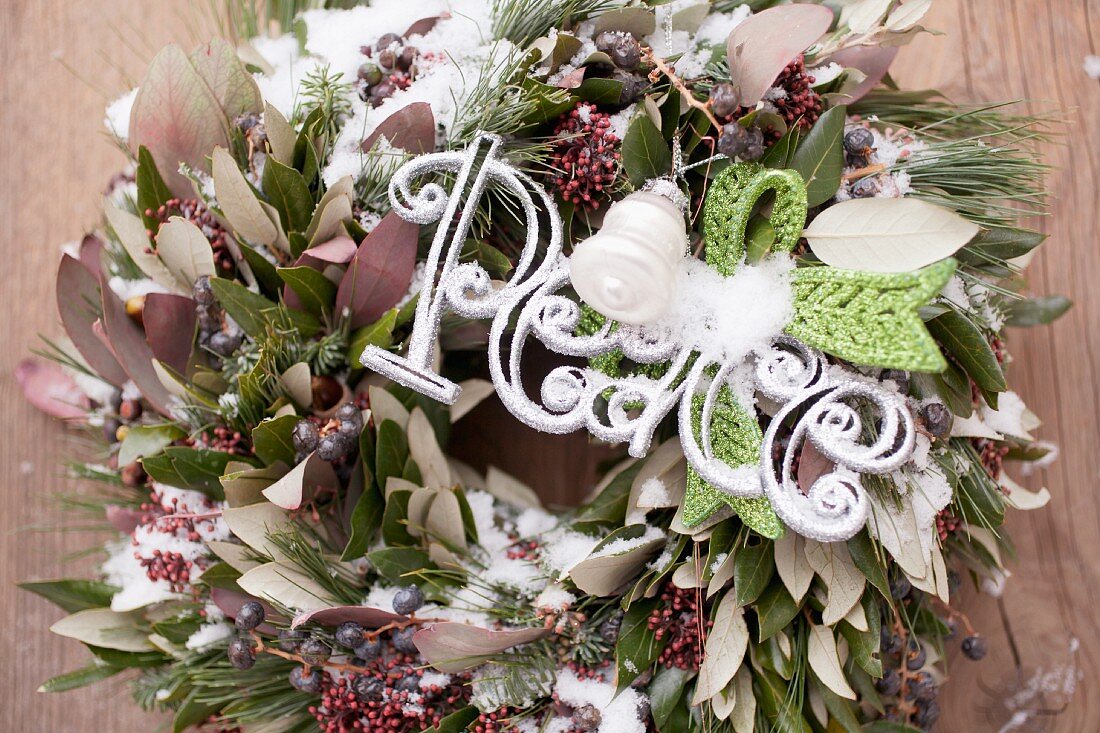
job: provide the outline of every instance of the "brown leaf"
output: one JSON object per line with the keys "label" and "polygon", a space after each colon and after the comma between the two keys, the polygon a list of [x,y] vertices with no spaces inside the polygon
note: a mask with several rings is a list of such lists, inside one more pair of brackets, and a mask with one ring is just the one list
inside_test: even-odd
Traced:
{"label": "brown leaf", "polygon": [[325,264],[347,264],[356,253],[357,247],[353,239],[347,236],[341,235],[326,242],[310,248],[303,252],[295,264],[299,266],[305,265],[319,270],[323,269]]}
{"label": "brown leaf", "polygon": [[158,377],[152,363],[153,354],[142,330],[127,314],[123,302],[108,288],[102,288],[103,331],[115,357],[145,398],[156,410],[164,415],[170,415],[169,404],[171,396]]}
{"label": "brown leaf", "polygon": [[291,628],[297,628],[308,622],[318,623],[324,626],[334,627],[346,622],[352,621],[364,627],[373,629],[395,622],[403,621],[406,617],[381,609],[364,606],[336,606],[328,608],[315,610],[300,614],[294,617],[291,624]]}
{"label": "brown leaf", "polygon": [[885,76],[901,47],[859,46],[854,46],[843,49],[828,57],[828,61],[834,62],[844,67],[857,69],[865,74],[866,78],[854,89],[848,92],[848,96],[844,103],[850,104],[859,100],[874,88]]}
{"label": "brown leaf", "polygon": [[439,671],[447,673],[457,673],[475,666],[486,657],[518,645],[527,643],[549,636],[550,630],[542,628],[530,628],[496,631],[461,623],[445,622],[430,625],[414,634],[413,641],[419,651],[429,663]]}
{"label": "brown leaf", "polygon": [[129,145],[135,156],[140,145],[148,148],[162,177],[176,195],[187,196],[192,192],[190,182],[177,171],[181,162],[208,173],[207,157],[216,146],[229,147],[228,120],[213,92],[179,46],[173,44],[162,49],[153,60],[141,84],[131,112]]}
{"label": "brown leaf", "polygon": [[86,412],[89,406],[87,397],[77,386],[74,380],[55,363],[28,359],[24,359],[15,366],[14,375],[29,403],[50,416],[62,419],[81,419],[87,416]]}
{"label": "brown leaf", "polygon": [[351,328],[358,328],[373,322],[397,303],[407,290],[414,270],[419,227],[404,220],[396,212],[390,211],[360,245],[338,288],[335,312],[342,313],[347,307],[351,314]]}
{"label": "brown leaf", "polygon": [[145,512],[133,508],[115,505],[107,505],[105,508],[105,516],[109,524],[117,531],[123,534],[129,534],[133,532],[141,522],[142,518],[145,516]]}
{"label": "brown leaf", "polygon": [[831,472],[835,466],[834,462],[822,454],[811,441],[807,440],[803,445],[799,460],[797,472],[797,484],[804,494],[808,493],[814,482],[821,476]]}
{"label": "brown leaf", "polygon": [[312,453],[288,473],[261,492],[267,499],[280,508],[291,510],[298,509],[306,497],[312,497],[318,488],[338,489],[339,482],[330,463]]}
{"label": "brown leaf", "polygon": [[78,258],[83,265],[97,278],[102,271],[102,263],[101,256],[104,244],[98,237],[92,234],[89,234],[84,236],[80,244],[78,252]]}
{"label": "brown leaf", "polygon": [[830,27],[833,16],[831,9],[818,5],[799,4],[778,6],[756,13],[734,28],[727,41],[727,53],[732,83],[739,89],[741,105],[754,107],[789,62],[819,39]]}
{"label": "brown leaf", "polygon": [[78,351],[92,369],[107,382],[120,388],[129,378],[112,353],[94,333],[94,324],[99,319],[100,295],[100,283],[95,274],[74,258],[67,255],[62,258],[58,272],[56,288],[56,297],[60,316],[64,329]]}
{"label": "brown leaf", "polygon": [[439,21],[451,18],[451,14],[445,11],[437,16],[431,16],[419,19],[407,28],[403,35],[406,38],[415,35],[421,35],[425,34],[434,28]]}
{"label": "brown leaf", "polygon": [[436,131],[434,115],[429,104],[424,102],[414,102],[388,116],[363,142],[360,148],[365,152],[370,151],[379,137],[384,136],[392,146],[417,155],[432,152],[435,148]]}
{"label": "brown leaf", "polygon": [[186,372],[192,350],[197,319],[194,300],[186,297],[163,293],[150,293],[146,296],[143,311],[143,321],[147,341],[155,358],[182,374]]}

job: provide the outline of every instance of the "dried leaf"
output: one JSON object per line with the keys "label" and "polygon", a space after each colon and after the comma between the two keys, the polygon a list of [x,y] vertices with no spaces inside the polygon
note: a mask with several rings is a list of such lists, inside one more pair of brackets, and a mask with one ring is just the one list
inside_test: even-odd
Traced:
{"label": "dried leaf", "polygon": [[51,626],[50,631],[60,636],[74,639],[93,646],[127,652],[142,652],[154,649],[146,634],[142,633],[137,626],[138,616],[130,613],[119,613],[107,608],[95,608],[77,612],[62,619]]}
{"label": "dried leaf", "polygon": [[735,684],[737,704],[731,714],[730,720],[736,733],[753,733],[755,724],[756,704],[752,682],[752,674],[748,666],[742,666],[735,677]]}
{"label": "dried leaf", "polygon": [[449,489],[444,489],[437,492],[435,498],[428,509],[424,525],[430,537],[444,542],[448,548],[455,548],[461,550],[466,549],[466,536],[462,512],[459,502],[453,491]]}
{"label": "dried leaf", "polygon": [[720,602],[715,617],[713,627],[707,635],[704,660],[700,668],[692,705],[698,705],[720,693],[735,676],[744,658],[749,639],[749,632],[744,617],[744,608],[738,605],[734,593],[727,593]]}
{"label": "dried leaf", "polygon": [[351,328],[359,328],[377,320],[407,292],[415,264],[419,227],[403,219],[395,212],[390,211],[361,243],[339,287],[336,302],[336,312],[342,313],[346,307],[351,313]]}
{"label": "dried leaf", "polygon": [[224,509],[222,516],[233,535],[260,554],[276,559],[283,558],[282,552],[268,539],[268,534],[293,529],[293,522],[285,511],[271,503],[263,502],[246,506]]}
{"label": "dried leaf", "polygon": [[[343,229],[343,222],[353,219],[352,200],[350,195],[336,195],[328,201],[322,201],[316,208],[314,216],[306,233],[310,249],[337,236]],[[316,257],[318,253],[310,253]]]}
{"label": "dried leaf", "polygon": [[844,543],[822,543],[807,539],[805,551],[807,560],[826,585],[828,589],[828,601],[823,611],[822,622],[828,626],[834,625],[846,615],[859,601],[865,587],[866,579],[852,561],[848,548]]}
{"label": "dried leaf", "polygon": [[335,606],[328,608],[315,610],[295,616],[291,624],[291,628],[297,628],[308,622],[318,623],[324,626],[334,627],[346,622],[354,622],[365,628],[373,629],[395,622],[403,621],[405,617],[386,610],[364,606]]}
{"label": "dried leaf", "polygon": [[411,413],[407,428],[410,454],[420,470],[423,486],[430,488],[439,488],[450,487],[452,483],[449,466],[445,457],[437,442],[431,423],[421,408],[417,407]]}
{"label": "dried leaf", "polygon": [[846,24],[852,32],[862,34],[871,31],[885,15],[894,0],[860,0],[847,6],[844,10],[842,22]]}
{"label": "dried leaf", "polygon": [[888,30],[895,32],[905,32],[921,21],[931,8],[932,0],[907,0],[892,10],[887,17],[885,25]]}
{"label": "dried leaf", "polygon": [[268,102],[264,110],[264,120],[265,130],[271,149],[271,153],[278,161],[288,165],[292,163],[294,155],[294,150],[297,140],[297,134],[282,113]]}
{"label": "dried leaf", "polygon": [[856,694],[849,685],[843,671],[837,650],[836,640],[831,629],[811,623],[808,641],[808,660],[811,668],[822,683],[836,694],[846,699],[855,700]]}
{"label": "dried leaf", "polygon": [[87,412],[90,407],[88,399],[72,378],[55,363],[28,359],[23,359],[14,368],[14,375],[29,403],[46,414],[61,419],[87,419]]}
{"label": "dried leaf", "polygon": [[121,210],[111,203],[106,203],[104,209],[106,219],[129,256],[143,273],[159,285],[171,292],[179,295],[190,296],[190,289],[177,279],[161,259],[151,251],[149,238],[145,227],[140,218]]}
{"label": "dried leaf", "polygon": [[398,110],[385,119],[364,140],[361,145],[361,150],[368,153],[380,137],[385,137],[390,146],[417,155],[434,152],[436,140],[436,125],[431,106],[425,102],[414,102]]}
{"label": "dried leaf", "polygon": [[978,233],[980,227],[949,210],[914,198],[868,198],[849,200],[828,208],[817,216],[804,233],[815,255],[827,264],[838,268],[875,272],[909,272],[949,257]]}
{"label": "dried leaf", "polygon": [[805,538],[795,532],[788,531],[774,541],[774,548],[775,566],[784,585],[795,600],[800,601],[805,595],[809,588],[813,578],[814,571],[805,557]]}
{"label": "dried leaf", "polygon": [[166,293],[149,293],[145,298],[142,317],[147,341],[155,358],[180,373],[185,373],[190,360],[194,339],[197,320],[194,301],[190,298]]}
{"label": "dried leaf", "polygon": [[373,385],[368,388],[368,403],[375,420],[375,424],[380,426],[385,420],[392,420],[404,433],[407,429],[410,418],[410,413],[401,402],[384,388]]}
{"label": "dried leaf", "polygon": [[518,645],[529,643],[548,636],[551,631],[541,628],[530,628],[495,631],[460,623],[444,622],[429,625],[414,634],[413,641],[419,651],[431,665],[441,672],[456,673],[472,668],[488,657]]}
{"label": "dried leaf", "polygon": [[176,279],[189,289],[200,276],[215,276],[215,269],[211,245],[198,227],[190,221],[174,215],[165,223],[161,225],[156,237],[157,246],[156,253]]}
{"label": "dried leaf", "polygon": [[223,148],[219,147],[213,151],[212,162],[212,173],[218,204],[236,235],[251,244],[269,246],[275,243],[279,235],[278,228],[263,208],[260,201],[240,170],[234,157]]}
{"label": "dried leaf", "polygon": [[832,11],[822,6],[805,4],[777,6],[754,14],[733,29],[727,41],[727,51],[732,83],[739,89],[741,105],[754,107],[789,62],[819,39],[830,27],[833,16]]}
{"label": "dried leaf", "polygon": [[64,255],[59,267],[56,286],[56,299],[61,320],[67,334],[80,354],[96,374],[109,383],[120,388],[129,378],[108,347],[102,343],[93,331],[93,324],[99,319],[101,303],[100,282],[97,276],[81,262],[68,255]]}
{"label": "dried leaf", "polygon": [[140,146],[145,146],[151,153],[164,180],[176,195],[185,197],[192,194],[191,182],[177,171],[181,162],[197,170],[207,171],[206,157],[218,146],[229,147],[228,119],[217,98],[184,52],[175,44],[163,48],[151,62],[134,101],[129,126],[129,146],[135,156]]}
{"label": "dried leaf", "polygon": [[260,599],[264,599],[286,608],[304,612],[326,608],[335,605],[335,601],[322,586],[308,576],[285,565],[273,562],[261,565],[243,574],[237,581],[239,587],[249,594]]}
{"label": "dried leaf", "polygon": [[306,497],[310,497],[319,489],[338,489],[339,482],[330,463],[312,453],[288,473],[277,481],[263,490],[262,494],[277,507],[289,510],[295,510],[299,508]]}
{"label": "dried leaf", "polygon": [[575,565],[566,573],[581,591],[590,595],[602,596],[611,595],[634,577],[657,553],[665,544],[666,540],[663,534],[629,545],[630,549],[612,554],[605,554],[604,548],[611,546],[620,539],[631,540],[643,537],[648,530],[644,525],[633,525],[617,529],[597,545],[589,556]]}
{"label": "dried leaf", "polygon": [[495,389],[490,381],[482,379],[468,379],[459,384],[461,391],[457,400],[450,408],[450,419],[451,423],[457,422],[483,401],[495,393]]}
{"label": "dried leaf", "polygon": [[[485,482],[485,490],[499,500],[521,509],[532,508],[541,508],[541,503],[536,492],[528,486],[494,466],[488,466]],[[470,486],[467,482],[463,481],[463,486]]]}
{"label": "dried leaf", "polygon": [[279,378],[280,384],[293,402],[299,407],[306,408],[312,404],[312,397],[311,375],[309,365],[304,362],[298,362],[287,369]]}

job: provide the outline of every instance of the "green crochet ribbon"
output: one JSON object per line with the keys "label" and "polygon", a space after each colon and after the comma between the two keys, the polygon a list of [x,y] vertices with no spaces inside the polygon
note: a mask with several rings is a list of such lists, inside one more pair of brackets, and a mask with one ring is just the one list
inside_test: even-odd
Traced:
{"label": "green crochet ribbon", "polygon": [[[912,273],[873,273],[822,266],[797,268],[791,275],[794,316],[784,331],[812,347],[855,364],[925,372],[941,372],[947,365],[938,347],[921,320],[918,310],[942,290],[958,264],[949,258]],[[761,198],[770,192],[775,194],[768,220],[776,235],[770,251],[791,253],[797,247],[808,214],[805,182],[796,171],[769,169],[755,163],[730,164],[713,182],[704,203],[703,222],[707,264],[728,277],[745,263],[748,225]],[[732,467],[757,464],[763,436],[754,413],[738,403],[730,388],[720,388],[710,427],[710,441],[714,455]],[[778,537],[784,530],[766,498],[744,499],[729,496],[712,486],[689,466],[682,518],[685,527],[699,526],[725,503],[749,526],[766,537]],[[591,366],[616,378],[628,373],[659,377],[666,372],[668,364],[625,365],[622,352],[614,352],[592,359]],[[586,306],[578,332],[592,334],[602,326],[606,319]],[[702,431],[703,395],[692,396],[692,429],[697,439]]]}

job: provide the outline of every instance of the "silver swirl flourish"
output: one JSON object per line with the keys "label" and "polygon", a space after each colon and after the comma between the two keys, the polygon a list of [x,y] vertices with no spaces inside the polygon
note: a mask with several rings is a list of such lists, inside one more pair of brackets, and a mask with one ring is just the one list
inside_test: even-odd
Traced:
{"label": "silver swirl flourish", "polygon": [[[840,541],[852,536],[865,524],[869,505],[858,474],[894,471],[912,454],[916,431],[903,401],[880,386],[849,378],[837,379],[821,354],[792,338],[779,338],[767,352],[756,355],[754,388],[781,405],[764,436],[758,465],[734,467],[717,456],[711,442],[712,423],[722,387],[733,385],[735,364],[719,363],[675,341],[647,333],[644,328],[606,323],[593,334],[577,334],[583,311],[575,299],[559,292],[570,286],[567,262],[562,255],[562,221],[554,201],[541,186],[500,157],[501,138],[482,133],[464,153],[434,153],[411,160],[395,173],[389,191],[394,210],[405,219],[423,225],[439,222],[425,265],[436,276],[423,287],[406,356],[369,347],[360,359],[365,366],[446,403],[457,399],[459,387],[436,373],[432,365],[441,319],[448,310],[473,319],[491,319],[489,358],[492,381],[505,407],[522,421],[547,433],[566,433],[583,427],[602,440],[628,443],[630,455],[644,457],[660,422],[676,408],[685,457],[701,477],[720,490],[737,497],[767,496],[782,521],[797,533],[822,541]],[[508,283],[497,282],[477,263],[459,263],[458,258],[471,227],[476,204],[491,184],[503,189],[519,201],[527,224],[525,244]],[[559,355],[591,359],[617,350],[637,364],[669,363],[660,380],[637,375],[614,378],[592,368],[564,365],[553,369],[538,388],[538,401],[531,399],[523,382],[523,349],[531,336]],[[800,490],[792,467],[798,450],[808,439],[837,467],[817,479],[805,494]],[[855,404],[870,408],[878,419],[879,435],[868,442],[862,414]],[[773,457],[780,431],[793,424],[791,437],[776,467]],[[696,395],[703,395],[701,430],[693,430],[692,405]],[[439,172],[454,178],[451,194],[436,182],[417,183]],[[549,222],[548,236],[541,236],[540,211]]]}

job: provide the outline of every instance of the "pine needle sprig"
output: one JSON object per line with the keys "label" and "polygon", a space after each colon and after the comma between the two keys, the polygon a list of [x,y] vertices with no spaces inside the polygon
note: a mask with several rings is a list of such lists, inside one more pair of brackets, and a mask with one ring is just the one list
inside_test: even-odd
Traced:
{"label": "pine needle sprig", "polygon": [[499,40],[508,40],[520,47],[526,47],[539,38],[546,35],[553,29],[561,27],[566,20],[578,22],[588,17],[628,4],[623,0],[547,0],[537,3],[532,3],[525,0],[493,0],[492,14],[494,19],[492,27],[493,37]]}

